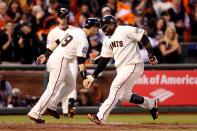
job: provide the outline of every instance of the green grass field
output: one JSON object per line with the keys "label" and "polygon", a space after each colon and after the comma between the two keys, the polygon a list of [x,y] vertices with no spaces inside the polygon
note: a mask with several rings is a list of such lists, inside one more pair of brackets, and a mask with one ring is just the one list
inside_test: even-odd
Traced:
{"label": "green grass field", "polygon": [[[197,114],[161,114],[157,120],[153,120],[151,116],[148,114],[128,114],[126,115],[110,115],[107,121],[107,123],[148,123],[173,124],[197,124]],[[90,122],[87,118],[87,116],[85,115],[77,115],[73,118],[65,118],[64,119],[63,114],[59,120],[53,118],[53,117],[46,115],[44,115],[43,119],[45,119],[47,123],[85,123]],[[1,115],[0,118],[0,123],[28,123],[33,122],[24,115]]]}
{"label": "green grass field", "polygon": [[[114,114],[109,116],[107,122],[103,127],[97,126],[96,127],[94,123],[90,122],[86,115],[77,115],[73,118],[64,118],[62,114],[59,120],[47,115],[44,115],[43,119],[47,120],[46,121],[45,127],[41,126],[37,127],[36,124],[24,115],[1,115],[0,118],[0,130],[5,129],[5,125],[7,129],[15,129],[17,130],[7,130],[10,131],[17,131],[27,127],[26,131],[31,131],[36,129],[40,129],[37,131],[42,131],[47,129],[47,131],[52,131],[58,127],[59,125],[63,125],[68,127],[62,127],[55,131],[71,130],[70,127],[74,130],[80,128],[77,126],[82,125],[80,130],[93,131],[98,129],[99,130],[115,130],[111,128],[113,128],[113,125],[117,131],[124,129],[125,130],[131,130],[129,129],[144,131],[153,131],[151,130],[158,131],[180,131],[178,130],[185,131],[197,131],[197,114],[161,114],[157,120],[153,120],[151,116],[148,114],[123,114],[125,115],[118,114]],[[32,126],[30,130],[29,128],[28,130],[28,126]],[[90,127],[87,130],[86,127]],[[9,125],[8,128],[7,127],[6,125]],[[13,127],[11,126],[14,125]]]}

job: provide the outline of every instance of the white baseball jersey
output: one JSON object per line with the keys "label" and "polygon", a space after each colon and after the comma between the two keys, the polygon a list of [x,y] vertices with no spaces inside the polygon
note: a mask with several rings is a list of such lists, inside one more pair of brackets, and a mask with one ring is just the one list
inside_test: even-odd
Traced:
{"label": "white baseball jersey", "polygon": [[[106,119],[119,100],[130,101],[132,94],[132,90],[136,80],[141,76],[144,70],[144,65],[143,60],[141,56],[140,51],[138,44],[142,37],[145,32],[145,30],[130,26],[118,26],[112,36],[107,38],[104,43],[102,49],[101,56],[106,57],[114,57],[115,61],[115,65],[117,68],[117,74],[112,83],[110,88],[110,92],[108,97],[104,102],[99,109],[99,111],[97,114],[98,119],[102,122],[105,122]],[[140,105],[144,108],[150,109],[154,107],[155,99],[151,99],[147,97],[144,97],[144,102]]]}
{"label": "white baseball jersey", "polygon": [[[59,44],[57,47],[50,56],[47,62],[47,69],[49,72],[49,81],[46,89],[37,103],[31,110],[31,111],[27,114],[36,119],[39,119],[44,112],[45,112],[47,108],[54,109],[56,108],[58,103],[63,100],[64,97],[68,97],[76,88],[76,73],[72,72],[70,67],[70,63],[74,63],[77,59],[76,60],[77,56],[82,57],[86,57],[86,54],[89,46],[86,34],[85,33],[82,29],[78,28],[71,28],[62,32],[62,39],[60,39],[60,33],[60,32],[53,31],[54,35],[54,37],[47,41],[50,45],[50,41],[54,41]],[[56,29],[57,31],[61,31],[62,30]],[[59,35],[59,36],[55,36],[55,35]]]}
{"label": "white baseball jersey", "polygon": [[140,41],[142,37],[145,32],[145,30],[130,26],[118,26],[111,37],[107,37],[104,41],[101,53],[101,56],[106,57],[114,57],[115,63],[116,68],[121,67],[127,65],[139,63],[143,62],[143,58],[141,57],[140,50],[138,45],[138,41]]}
{"label": "white baseball jersey", "polygon": [[[68,28],[65,30],[60,29],[58,26],[51,30],[48,35],[47,40],[47,46],[48,48],[50,44],[54,42],[58,43],[58,42],[60,43],[65,36],[67,32],[65,31],[69,30],[76,29],[76,27],[69,25],[68,24]],[[75,99],[77,98],[77,94],[76,89],[72,91],[69,95],[70,96],[65,96],[63,100],[62,101],[62,109],[63,113],[68,113],[68,102],[69,98],[73,98]],[[73,60],[75,61],[72,61],[72,63],[69,63],[69,66],[72,73],[73,77],[75,80],[74,86],[76,87],[76,81],[78,69],[78,65],[77,60]],[[57,97],[62,95],[60,94],[65,92],[66,91],[59,90],[59,91],[54,98],[55,99],[59,99],[59,97]],[[56,103],[51,103],[49,106],[50,109],[54,109],[52,108],[55,107]]]}
{"label": "white baseball jersey", "polygon": [[76,27],[69,25],[68,24],[68,28],[65,30],[60,29],[59,26],[57,26],[51,30],[50,31],[47,37],[47,47],[52,43],[58,41],[59,40],[60,41],[64,38],[66,30],[68,30],[76,28]]}
{"label": "white baseball jersey", "polygon": [[[64,57],[68,59],[75,59],[77,56],[86,58],[87,51],[89,46],[86,34],[85,33],[82,29],[78,28],[72,28],[65,31],[62,39],[52,40],[55,41],[59,44],[58,46],[53,52],[50,57],[56,56],[60,57]],[[48,43],[50,41],[49,39]]]}

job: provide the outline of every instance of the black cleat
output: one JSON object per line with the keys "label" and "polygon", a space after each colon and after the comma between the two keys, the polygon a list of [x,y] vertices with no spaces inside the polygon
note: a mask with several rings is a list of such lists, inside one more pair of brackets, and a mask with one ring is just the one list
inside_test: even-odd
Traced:
{"label": "black cleat", "polygon": [[63,113],[64,118],[68,119],[66,118],[68,118],[68,113]]}
{"label": "black cleat", "polygon": [[159,106],[159,101],[160,100],[156,99],[153,107],[150,111],[150,113],[152,116],[152,117],[154,120],[158,118],[159,113],[158,104]]}
{"label": "black cleat", "polygon": [[69,107],[68,113],[68,117],[74,117],[74,116],[76,113],[76,107],[71,107],[70,109]]}
{"label": "black cleat", "polygon": [[96,115],[95,115],[88,114],[88,118],[93,122],[99,125],[103,124],[102,123],[98,118]]}
{"label": "black cleat", "polygon": [[41,124],[45,123],[45,120],[33,118],[32,116],[28,115],[27,116],[28,118],[39,124]]}
{"label": "black cleat", "polygon": [[47,108],[47,111],[49,114],[50,115],[57,119],[60,119],[60,116],[57,111]]}

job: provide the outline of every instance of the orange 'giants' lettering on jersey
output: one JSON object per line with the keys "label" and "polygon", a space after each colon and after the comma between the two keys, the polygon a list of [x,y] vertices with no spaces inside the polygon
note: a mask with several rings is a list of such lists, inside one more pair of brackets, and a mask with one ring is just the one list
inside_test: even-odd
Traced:
{"label": "orange 'giants' lettering on jersey", "polygon": [[119,47],[123,47],[123,41],[113,41],[112,43],[111,41],[110,48],[112,50],[114,49],[112,48]]}

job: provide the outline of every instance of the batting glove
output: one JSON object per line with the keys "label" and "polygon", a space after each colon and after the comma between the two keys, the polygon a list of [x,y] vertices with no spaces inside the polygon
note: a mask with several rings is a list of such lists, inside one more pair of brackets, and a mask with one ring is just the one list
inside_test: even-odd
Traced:
{"label": "batting glove", "polygon": [[155,65],[159,62],[158,61],[156,57],[157,56],[151,55],[153,56],[149,56],[149,63],[153,65]]}
{"label": "batting glove", "polygon": [[83,85],[86,89],[90,88],[90,87],[92,84],[94,80],[94,78],[90,75],[88,75],[86,79],[83,81]]}
{"label": "batting glove", "polygon": [[90,83],[88,79],[84,79],[83,81],[83,85],[87,90],[89,87],[89,85]]}
{"label": "batting glove", "polygon": [[90,80],[88,81],[92,83],[94,81],[94,77],[91,75],[87,75],[87,79]]}

